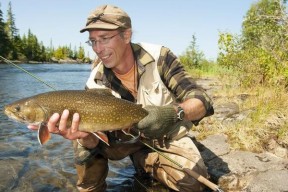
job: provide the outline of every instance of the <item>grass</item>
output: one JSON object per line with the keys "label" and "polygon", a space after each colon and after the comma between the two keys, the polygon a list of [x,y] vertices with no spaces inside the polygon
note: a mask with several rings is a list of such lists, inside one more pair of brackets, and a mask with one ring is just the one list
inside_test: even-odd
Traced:
{"label": "grass", "polygon": [[[215,107],[220,103],[225,103],[234,102],[239,106],[240,114],[245,114],[245,118],[227,123],[228,122],[221,121],[213,116],[204,119],[199,126],[192,128],[199,132],[198,139],[202,139],[212,134],[221,133],[226,134],[231,148],[251,151],[256,152],[261,152],[266,150],[270,141],[273,140],[286,149],[288,146],[288,98],[287,89],[275,86],[267,86],[255,85],[249,88],[241,87],[234,72],[220,68],[212,70],[216,73],[196,71],[200,77],[207,77],[207,76],[217,79],[221,85],[219,90],[215,90],[211,96],[213,99]],[[241,95],[246,97],[243,99],[239,99]]]}

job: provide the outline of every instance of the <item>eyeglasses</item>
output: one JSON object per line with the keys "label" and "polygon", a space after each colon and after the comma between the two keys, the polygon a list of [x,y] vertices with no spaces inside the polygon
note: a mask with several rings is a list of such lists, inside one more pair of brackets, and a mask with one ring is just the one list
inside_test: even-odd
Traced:
{"label": "eyeglasses", "polygon": [[121,33],[121,32],[114,35],[113,36],[100,38],[99,40],[89,40],[85,42],[88,44],[88,45],[93,47],[97,45],[97,43],[102,44],[100,45],[108,44],[112,38],[113,38]]}

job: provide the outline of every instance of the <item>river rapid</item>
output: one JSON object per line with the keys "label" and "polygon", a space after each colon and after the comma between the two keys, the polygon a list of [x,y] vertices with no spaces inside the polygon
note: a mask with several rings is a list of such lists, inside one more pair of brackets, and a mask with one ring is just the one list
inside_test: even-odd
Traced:
{"label": "river rapid", "polygon": [[[75,187],[77,179],[76,172],[73,161],[73,155],[72,142],[57,135],[52,135],[52,139],[42,147],[37,140],[37,133],[26,128],[26,125],[15,122],[9,119],[3,112],[3,106],[16,100],[52,90],[52,89],[20,70],[10,65],[4,64],[0,66],[0,176],[0,191],[51,191],[56,192],[61,191],[77,191]],[[90,72],[90,65],[86,64],[21,64],[20,66],[43,80],[59,90],[78,89],[84,89],[85,84]],[[126,158],[120,161],[109,161],[109,173],[106,180],[108,185],[107,191],[147,191],[142,188],[135,185],[134,169],[129,158]]]}

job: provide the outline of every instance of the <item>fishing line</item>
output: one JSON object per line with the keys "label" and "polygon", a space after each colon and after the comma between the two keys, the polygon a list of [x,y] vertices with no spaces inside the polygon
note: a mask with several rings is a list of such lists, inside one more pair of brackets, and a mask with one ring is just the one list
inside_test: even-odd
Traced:
{"label": "fishing line", "polygon": [[29,75],[40,82],[44,84],[50,88],[54,90],[58,90],[56,88],[51,85],[47,83],[43,80],[32,73],[31,73],[18,65],[5,58],[0,55],[0,58],[4,60],[6,63],[11,65],[23,71],[27,74]]}
{"label": "fishing line", "polygon": [[[187,168],[183,168],[185,167],[176,161],[172,159],[162,152],[158,150],[153,146],[153,147],[148,144],[144,142],[139,139],[140,142],[158,154],[162,156],[174,164],[178,166],[181,170],[185,172],[189,175],[196,179],[198,181],[205,185],[214,191],[223,192],[218,186],[207,179],[201,175],[194,171]],[[134,138],[135,138],[135,136],[129,133],[126,134],[129,135]],[[153,144],[154,146],[154,141]],[[153,170],[152,173],[154,172]]]}
{"label": "fishing line", "polygon": [[[147,144],[148,145],[144,144],[145,145],[151,149],[154,150],[154,148],[157,153],[159,152],[156,151],[155,144],[154,140],[152,140],[152,144],[154,145],[151,146]],[[152,166],[152,176],[154,179],[154,166]],[[154,180],[152,180],[152,185],[153,187]],[[140,141],[140,142],[145,143],[141,141]],[[141,139],[140,137],[139,141],[140,139]]]}
{"label": "fishing line", "polygon": [[148,188],[137,179],[135,175],[134,178],[141,186],[142,187],[146,189],[147,192]]}
{"label": "fishing line", "polygon": [[[153,147],[148,144],[144,142],[139,139],[140,142],[149,148],[154,151],[158,154],[162,156],[171,162],[176,165],[180,168],[185,172],[197,180],[205,185],[211,189],[215,191],[222,192],[222,190],[215,184],[211,182],[207,179],[194,171],[183,167],[183,165],[179,164],[179,163],[172,159],[162,152],[158,150],[153,146]],[[0,55],[0,58],[4,60],[6,63],[11,65],[23,71],[27,74],[34,78],[40,82],[44,84],[50,88],[54,90],[58,90],[57,89],[40,78],[33,74],[21,67],[15,64],[9,60],[5,58]],[[135,139],[135,136],[131,134],[128,133],[128,135],[129,135]],[[154,146],[154,141],[153,144]]]}

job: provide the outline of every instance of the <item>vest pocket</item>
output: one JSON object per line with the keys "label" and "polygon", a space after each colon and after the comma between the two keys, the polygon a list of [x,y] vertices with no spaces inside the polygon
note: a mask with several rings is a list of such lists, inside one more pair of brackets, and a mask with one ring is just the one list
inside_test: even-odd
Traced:
{"label": "vest pocket", "polygon": [[173,103],[173,99],[170,92],[166,87],[166,86],[162,84],[163,83],[158,81],[152,83],[152,87],[148,88],[143,87],[142,90],[143,94],[142,95],[143,98],[142,98],[146,106],[149,105],[153,105],[157,106],[170,104]]}

